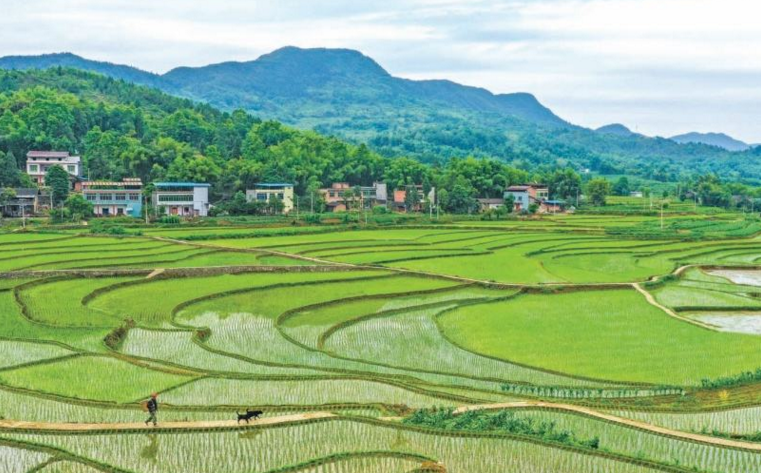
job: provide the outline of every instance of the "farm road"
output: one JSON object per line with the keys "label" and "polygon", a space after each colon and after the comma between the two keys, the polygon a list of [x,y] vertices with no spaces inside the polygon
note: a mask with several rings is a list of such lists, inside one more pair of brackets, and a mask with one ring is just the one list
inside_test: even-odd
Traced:
{"label": "farm road", "polygon": [[[47,432],[54,433],[68,432],[72,433],[103,432],[141,432],[159,429],[163,432],[170,431],[215,430],[233,430],[240,427],[251,426],[269,426],[296,423],[305,421],[338,418],[338,415],[328,412],[311,412],[265,418],[253,421],[249,424],[239,424],[234,420],[167,422],[161,422],[158,427],[147,426],[143,423],[52,423],[6,420],[0,420],[0,433],[4,431],[19,431],[43,433]],[[761,443],[756,443],[722,438],[676,430],[614,415],[577,405],[539,401],[519,401],[504,403],[461,406],[454,411],[458,414],[480,410],[517,409],[548,409],[578,414],[592,418],[637,429],[655,434],[683,440],[721,447],[761,452]],[[398,421],[400,418],[380,418],[390,423]]]}

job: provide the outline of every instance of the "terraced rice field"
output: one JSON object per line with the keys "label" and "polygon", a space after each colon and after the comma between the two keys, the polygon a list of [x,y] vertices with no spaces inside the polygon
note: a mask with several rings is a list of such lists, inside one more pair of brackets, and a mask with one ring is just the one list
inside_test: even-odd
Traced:
{"label": "terraced rice field", "polygon": [[[100,237],[70,231],[0,233],[0,473],[175,473],[308,473],[541,472],[748,472],[761,470],[761,306],[761,242],[754,223],[729,214],[685,216],[686,207],[668,214],[663,232],[655,218],[640,216],[577,215],[497,222],[471,220],[444,225],[389,228],[309,226],[143,228],[140,236]],[[158,392],[158,426],[146,425],[142,402]],[[263,410],[261,418],[238,423],[236,411]]]}

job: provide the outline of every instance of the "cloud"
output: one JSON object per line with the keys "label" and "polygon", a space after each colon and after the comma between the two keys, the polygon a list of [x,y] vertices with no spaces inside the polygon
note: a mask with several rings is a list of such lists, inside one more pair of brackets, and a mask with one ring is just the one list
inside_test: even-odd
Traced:
{"label": "cloud", "polygon": [[4,0],[0,23],[0,54],[32,54],[67,50],[95,59],[130,64],[159,73],[180,65],[201,65],[229,60],[249,60],[288,44],[304,47],[345,47],[362,50],[394,74],[410,78],[447,78],[499,92],[530,91],[566,119],[589,126],[621,121],[654,134],[668,135],[697,128],[727,132],[746,140],[761,141],[761,131],[752,118],[761,112],[758,83],[761,76],[761,28],[757,27],[761,5],[745,0],[387,0],[352,1],[246,0],[168,0],[160,2],[144,0]]}

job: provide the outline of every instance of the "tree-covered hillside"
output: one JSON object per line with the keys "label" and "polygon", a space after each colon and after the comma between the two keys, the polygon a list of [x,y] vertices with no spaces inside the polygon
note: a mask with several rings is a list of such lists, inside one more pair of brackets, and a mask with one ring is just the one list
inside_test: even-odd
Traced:
{"label": "tree-covered hillside", "polygon": [[499,196],[507,185],[529,179],[529,173],[493,160],[457,159],[436,168],[405,157],[385,158],[362,145],[357,146],[312,132],[295,130],[274,121],[263,121],[242,111],[221,112],[210,106],[170,96],[157,90],[73,69],[52,68],[42,71],[0,71],[0,186],[19,186],[26,153],[30,150],[65,150],[83,155],[86,176],[92,179],[115,179],[137,176],[146,181],[159,180],[197,181],[213,183],[213,195],[217,202],[262,181],[295,182],[297,194],[303,195],[340,180],[355,185],[368,185],[377,180],[384,180],[394,189],[415,183],[446,188],[441,204],[453,210],[469,210],[474,198]]}
{"label": "tree-covered hillside", "polygon": [[169,93],[208,103],[222,110],[244,109],[263,119],[275,119],[296,127],[363,143],[384,156],[409,156],[425,162],[440,163],[451,157],[472,156],[492,157],[518,167],[570,165],[577,169],[588,169],[601,174],[624,174],[662,181],[673,181],[695,173],[715,173],[725,179],[761,184],[761,165],[753,151],[732,152],[697,143],[680,144],[668,139],[622,134],[600,133],[570,124],[558,117],[529,94],[493,94],[486,90],[445,81],[413,81],[393,77],[373,60],[354,50],[302,49],[288,47],[248,62],[229,62],[197,68],[179,68],[159,77],[135,69],[63,55],[1,58],[0,68],[47,68],[58,64],[93,70],[111,76],[160,88]]}

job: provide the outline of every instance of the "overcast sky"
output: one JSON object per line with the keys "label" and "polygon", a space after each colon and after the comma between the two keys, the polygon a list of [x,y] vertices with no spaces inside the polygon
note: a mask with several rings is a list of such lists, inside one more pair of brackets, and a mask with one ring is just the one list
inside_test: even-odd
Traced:
{"label": "overcast sky", "polygon": [[31,54],[68,51],[93,59],[128,64],[159,73],[181,65],[195,66],[230,60],[250,60],[285,45],[308,47],[340,47],[357,49],[374,58],[393,75],[409,78],[445,78],[487,88],[496,93],[523,91],[532,93],[564,119],[590,128],[618,121],[644,134],[666,136],[689,131],[721,131],[753,143],[761,143],[761,2],[749,0],[309,0],[3,0],[0,6],[0,55]]}

